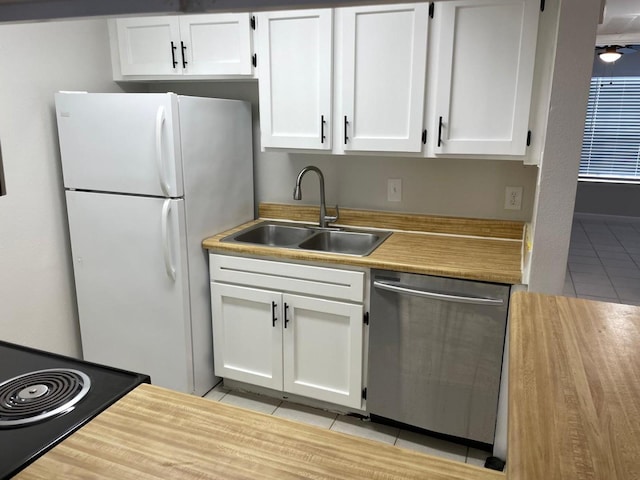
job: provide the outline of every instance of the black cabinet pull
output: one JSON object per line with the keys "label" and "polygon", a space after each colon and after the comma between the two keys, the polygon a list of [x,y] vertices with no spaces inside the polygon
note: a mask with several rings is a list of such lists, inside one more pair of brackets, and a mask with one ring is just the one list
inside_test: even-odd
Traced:
{"label": "black cabinet pull", "polygon": [[321,143],[324,143],[326,137],[324,133],[324,127],[326,123],[325,118],[324,120],[324,115],[321,115]]}
{"label": "black cabinet pull", "polygon": [[440,147],[442,143],[442,132],[443,122],[443,118],[441,115],[439,118],[438,137],[438,141],[437,146]]}
{"label": "black cabinet pull", "polygon": [[176,47],[173,41],[171,42],[171,46],[172,64],[173,68],[176,68],[177,64],[177,62],[175,58],[175,53]]}
{"label": "black cabinet pull", "polygon": [[185,53],[186,47],[184,43],[184,42],[181,41],[181,48],[182,60],[182,64],[183,68],[186,68],[188,62],[186,61],[185,57]]}
{"label": "black cabinet pull", "polygon": [[348,122],[346,114],[344,117],[344,144],[346,145],[349,138],[347,135],[347,128]]}
{"label": "black cabinet pull", "polygon": [[287,313],[288,313],[288,306],[285,302],[284,305],[284,328],[287,328],[287,325],[289,321]]}
{"label": "black cabinet pull", "polygon": [[272,300],[272,325],[274,328],[277,320],[276,313],[276,309],[277,305],[275,301],[274,303]]}

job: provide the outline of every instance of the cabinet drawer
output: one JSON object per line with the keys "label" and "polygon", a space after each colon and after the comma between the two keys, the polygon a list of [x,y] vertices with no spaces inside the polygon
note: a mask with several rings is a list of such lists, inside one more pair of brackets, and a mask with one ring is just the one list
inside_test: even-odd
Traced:
{"label": "cabinet drawer", "polygon": [[364,298],[364,272],[360,272],[313,266],[222,255],[210,254],[210,276],[211,280],[279,290],[288,292],[310,294],[318,296],[362,302]]}

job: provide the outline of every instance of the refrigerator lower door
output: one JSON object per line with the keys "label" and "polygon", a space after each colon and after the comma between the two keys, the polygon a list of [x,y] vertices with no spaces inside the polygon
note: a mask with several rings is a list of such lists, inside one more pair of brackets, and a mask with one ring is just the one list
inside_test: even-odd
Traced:
{"label": "refrigerator lower door", "polygon": [[85,360],[149,374],[153,384],[189,393],[193,391],[192,349],[187,267],[184,229],[184,205],[182,199],[168,199],[87,192],[67,191],[66,196],[83,352]]}
{"label": "refrigerator lower door", "polygon": [[179,115],[176,94],[57,93],[55,99],[64,184],[65,188],[156,196],[179,197],[183,195],[180,141],[179,136]]}

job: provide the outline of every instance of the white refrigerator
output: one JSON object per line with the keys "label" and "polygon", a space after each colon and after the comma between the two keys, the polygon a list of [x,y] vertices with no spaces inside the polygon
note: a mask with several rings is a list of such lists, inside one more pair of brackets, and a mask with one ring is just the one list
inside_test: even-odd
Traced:
{"label": "white refrigerator", "polygon": [[248,102],[182,96],[174,94],[103,94],[61,92],[56,95],[55,101],[83,354],[85,360],[149,374],[153,384],[202,396],[215,384],[207,255],[200,244],[204,238],[254,218],[251,110]]}

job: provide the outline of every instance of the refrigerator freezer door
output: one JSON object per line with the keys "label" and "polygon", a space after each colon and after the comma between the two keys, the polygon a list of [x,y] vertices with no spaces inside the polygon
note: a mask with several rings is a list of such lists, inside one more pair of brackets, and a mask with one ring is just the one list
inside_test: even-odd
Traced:
{"label": "refrigerator freezer door", "polygon": [[149,374],[153,384],[189,393],[193,392],[193,369],[191,349],[191,329],[184,224],[184,200],[180,200],[73,191],[67,191],[66,195],[83,352],[85,360]]}
{"label": "refrigerator freezer door", "polygon": [[104,94],[56,93],[56,110],[63,171],[64,187],[73,189],[170,197],[182,197],[182,176],[177,96],[173,94]]}

